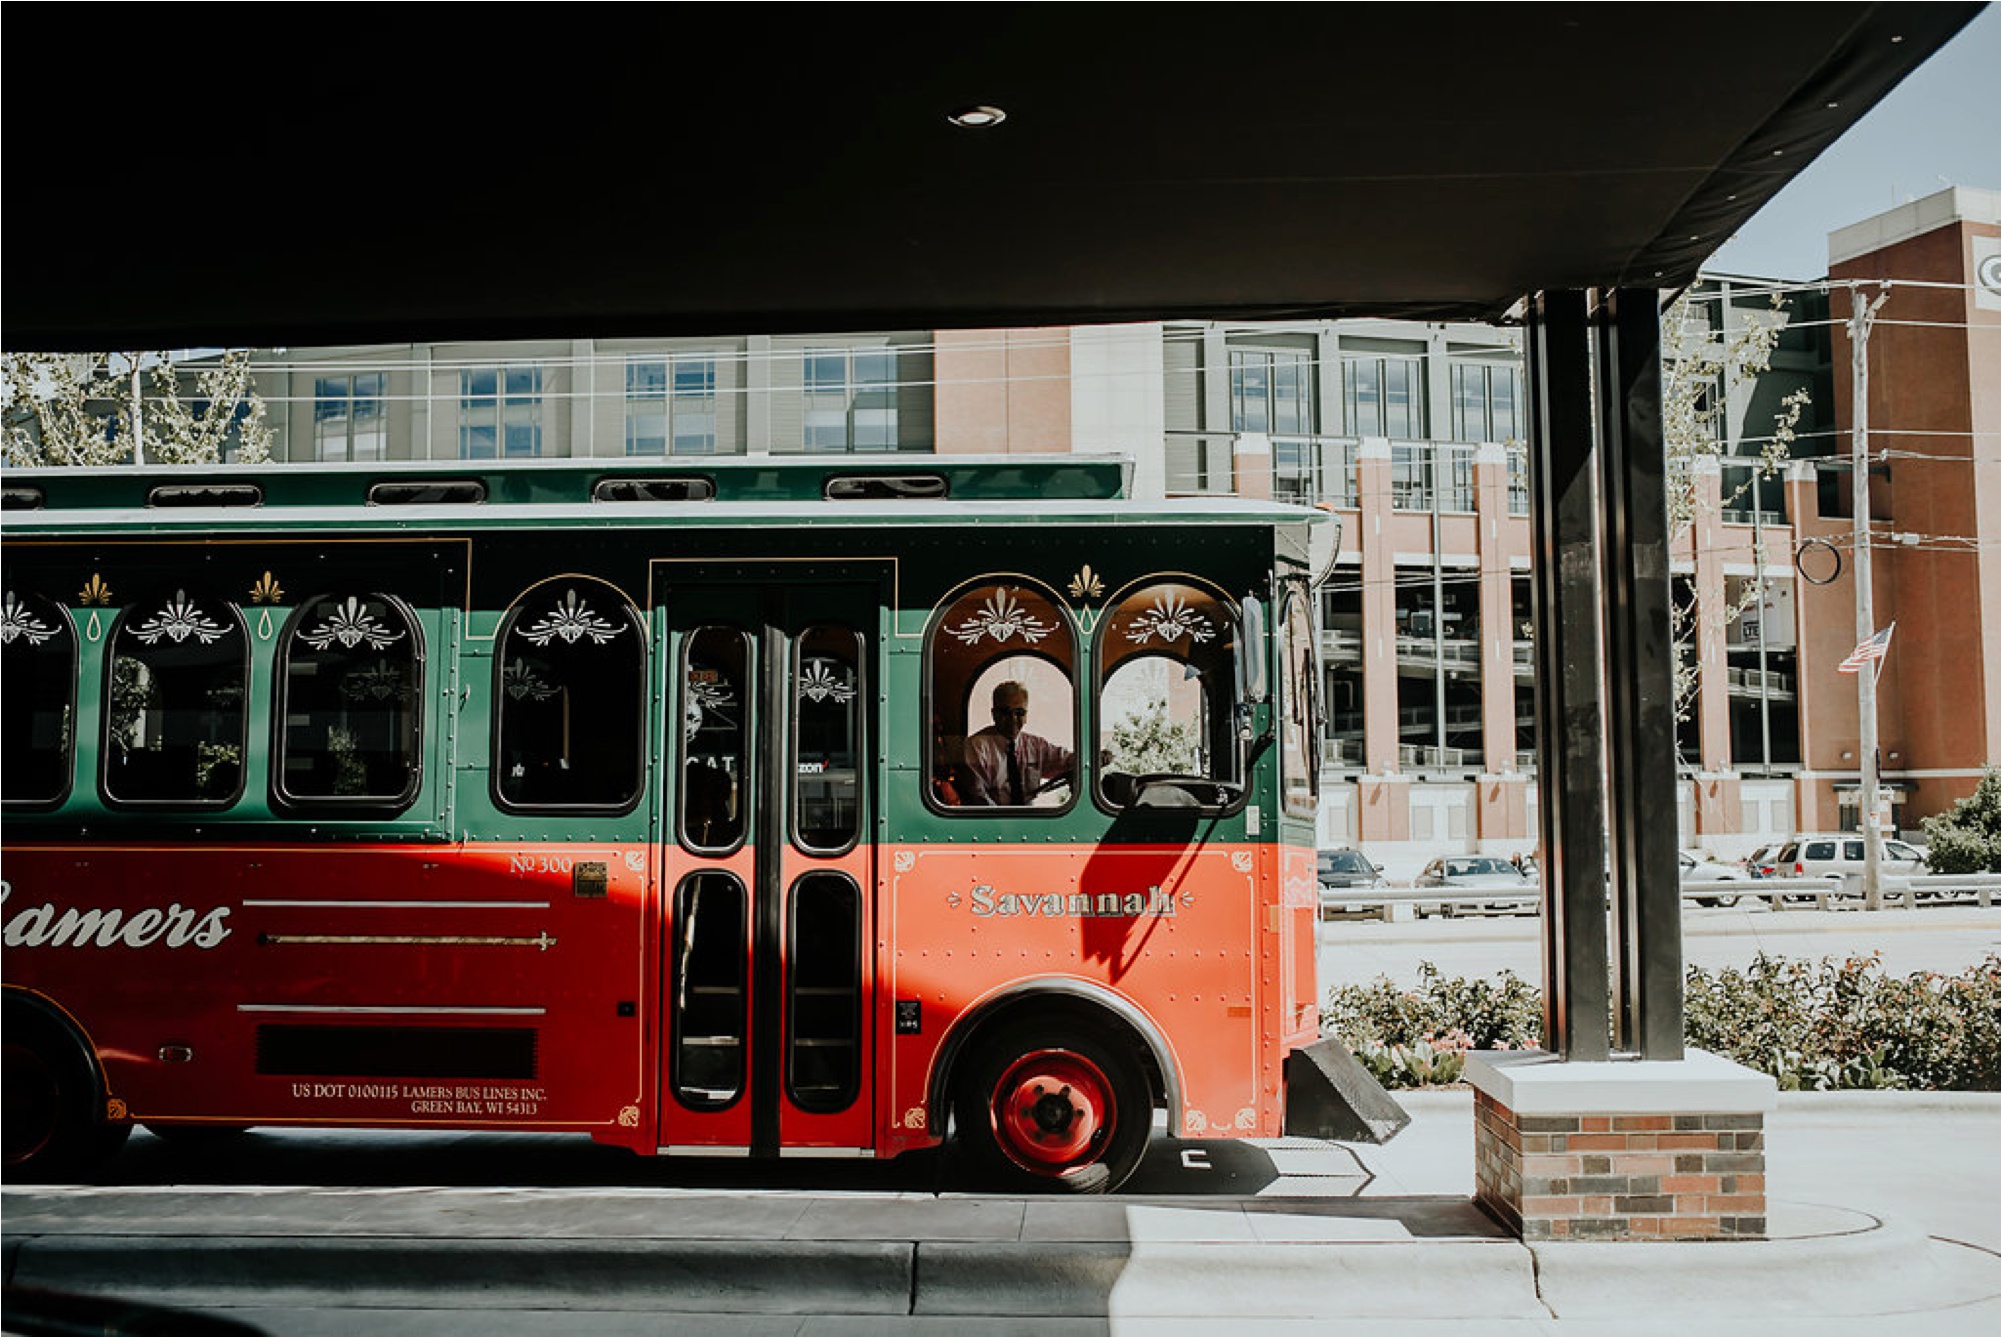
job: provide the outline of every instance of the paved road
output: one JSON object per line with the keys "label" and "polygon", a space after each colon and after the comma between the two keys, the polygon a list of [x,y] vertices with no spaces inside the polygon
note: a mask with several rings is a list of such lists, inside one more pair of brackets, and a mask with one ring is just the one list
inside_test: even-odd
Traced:
{"label": "paved road", "polygon": [[[276,1131],[204,1147],[136,1135],[100,1186],[0,1189],[0,1216],[10,1280],[220,1312],[271,1333],[1202,1334],[1994,1334],[2002,1331],[1996,1254],[2002,1245],[2002,1109],[1994,1095],[1785,1094],[1766,1131],[1773,1240],[1732,1245],[1530,1246],[1509,1237],[1472,1205],[1472,1099],[1465,1091],[1408,1096],[1415,1122],[1390,1145],[1158,1142],[1126,1193],[1106,1199],[1021,1201],[966,1192],[948,1155],[927,1154],[886,1165],[651,1160],[564,1136]],[[1878,950],[1890,971],[1959,970],[1997,949],[2002,911],[1937,907],[1884,913],[1692,910],[1686,922],[1689,961],[1741,965],[1759,950],[1813,958]],[[1409,980],[1423,959],[1453,974],[1540,973],[1534,919],[1329,924],[1320,933],[1324,983],[1382,973]]]}
{"label": "paved road", "polygon": [[[1684,962],[1711,970],[1746,966],[1758,953],[1814,960],[1878,953],[1885,971],[1899,976],[1923,970],[1957,973],[2002,950],[2002,908],[1946,904],[1907,910],[1768,910],[1764,908],[1687,908],[1684,919]],[[1538,919],[1512,916],[1446,920],[1340,920],[1324,922],[1320,930],[1319,965],[1322,986],[1366,982],[1382,974],[1401,984],[1415,983],[1418,963],[1429,960],[1448,976],[1487,977],[1506,969],[1535,984],[1543,980]]]}
{"label": "paved road", "polygon": [[2002,1115],[1994,1095],[1785,1094],[1768,1127],[1772,1241],[1742,1243],[1530,1246],[1508,1237],[1472,1205],[1472,1096],[1447,1091],[1411,1097],[1413,1124],[1390,1145],[1158,1143],[1132,1193],[1096,1199],[1020,1199],[951,1192],[936,1161],[802,1168],[640,1160],[562,1137],[256,1134],[228,1153],[136,1137],[108,1186],[0,1189],[13,1281],[202,1310],[272,1333],[409,1334],[1974,1334],[2002,1333],[1997,1264]]}

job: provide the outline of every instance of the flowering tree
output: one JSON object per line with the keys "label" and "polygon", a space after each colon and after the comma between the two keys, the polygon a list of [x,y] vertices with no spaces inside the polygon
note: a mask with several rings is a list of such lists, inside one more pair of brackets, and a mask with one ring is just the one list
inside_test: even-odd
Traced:
{"label": "flowering tree", "polygon": [[0,356],[0,415],[4,415],[4,438],[0,438],[0,459],[12,466],[91,466],[123,463],[192,464],[221,462],[227,444],[234,442],[233,459],[250,464],[269,459],[273,435],[264,404],[251,385],[249,351],[235,350],[195,362],[176,363],[164,354],[130,353],[57,354],[9,353]]}
{"label": "flowering tree", "polygon": [[[1714,329],[1703,306],[1705,298],[1686,289],[1662,316],[1662,425],[1669,478],[1668,505],[1671,546],[1679,547],[1696,522],[1699,504],[1694,463],[1702,457],[1718,458],[1728,440],[1724,419],[1737,387],[1750,384],[1768,370],[1784,324],[1784,300],[1775,294],[1770,319],[1747,314],[1737,328]],[[1671,600],[1670,612],[1675,651],[1674,687],[1676,719],[1685,720],[1693,709],[1698,688],[1696,638],[1705,625],[1719,631],[1765,597],[1764,583],[1746,582],[1736,599],[1711,608],[1700,605],[1695,595]],[[1720,499],[1727,509],[1760,479],[1775,476],[1790,456],[1799,419],[1812,396],[1804,387],[1782,397],[1769,436],[1760,441],[1757,456],[1733,457],[1757,462],[1757,466]]]}

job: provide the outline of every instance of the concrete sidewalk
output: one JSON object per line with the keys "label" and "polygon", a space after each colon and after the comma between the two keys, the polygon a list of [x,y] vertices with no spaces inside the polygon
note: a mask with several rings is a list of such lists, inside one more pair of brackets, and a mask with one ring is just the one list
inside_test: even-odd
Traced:
{"label": "concrete sidewalk", "polygon": [[[271,1333],[1645,1333],[1994,1334],[2002,1330],[1998,1275],[1998,1105],[1995,1096],[1786,1095],[1768,1125],[1771,1240],[1696,1244],[1521,1244],[1471,1204],[1471,1098],[1464,1092],[1407,1095],[1414,1123],[1389,1146],[1266,1143],[1271,1172],[1250,1196],[1028,1199],[902,1191],[632,1188],[292,1188],[270,1185],[8,1188],[2,1198],[9,1284],[127,1298],[230,1316]],[[1187,1156],[1186,1145],[1162,1144],[1156,1157]]]}

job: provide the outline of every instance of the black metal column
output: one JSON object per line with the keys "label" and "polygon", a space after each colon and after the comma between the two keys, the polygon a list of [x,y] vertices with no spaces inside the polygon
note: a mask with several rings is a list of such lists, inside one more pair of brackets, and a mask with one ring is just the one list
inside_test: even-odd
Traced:
{"label": "black metal column", "polygon": [[1635,288],[1603,291],[1593,316],[1600,416],[1599,486],[1603,524],[1608,802],[1616,1038],[1619,1048],[1650,1060],[1679,1060],[1683,1054],[1683,980],[1675,759],[1676,755],[1666,481],[1661,399],[1659,298],[1654,290]]}
{"label": "black metal column", "polygon": [[1529,477],[1532,494],[1532,605],[1538,722],[1539,823],[1544,971],[1545,1046],[1569,1061],[1610,1059],[1608,928],[1606,911],[1603,744],[1599,681],[1598,576],[1595,536],[1591,346],[1585,293],[1564,291],[1541,294],[1531,301],[1526,334],[1530,421]]}

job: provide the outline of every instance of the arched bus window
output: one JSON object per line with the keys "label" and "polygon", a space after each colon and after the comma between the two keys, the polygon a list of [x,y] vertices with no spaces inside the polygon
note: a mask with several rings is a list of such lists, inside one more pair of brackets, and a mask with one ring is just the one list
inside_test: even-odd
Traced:
{"label": "arched bus window", "polygon": [[821,854],[839,854],[852,847],[860,835],[862,758],[866,755],[862,733],[864,687],[860,678],[861,637],[851,629],[835,626],[815,626],[802,633],[795,644],[793,737],[796,751],[792,773],[795,839],[802,848]]}
{"label": "arched bus window", "polygon": [[[1113,601],[1098,627],[1098,745],[1100,797],[1109,805],[1225,807],[1241,795],[1236,713],[1236,656],[1239,637],[1236,613],[1225,599],[1191,578],[1153,579]],[[1145,778],[1165,778],[1169,784],[1147,784]]]}
{"label": "arched bus window", "polygon": [[503,809],[626,811],[641,793],[646,732],[646,639],[638,614],[615,588],[590,578],[566,578],[541,584],[508,611],[497,637],[495,701],[494,792]]}
{"label": "arched bus window", "polygon": [[684,766],[679,805],[681,840],[689,849],[717,855],[735,849],[744,839],[750,739],[749,695],[750,640],[744,632],[726,627],[703,627],[692,632],[683,640],[680,715],[682,725]]}
{"label": "arched bus window", "polygon": [[273,779],[274,798],[285,805],[401,809],[415,799],[421,779],[420,738],[423,655],[422,636],[409,610],[393,597],[378,593],[336,591],[305,600],[291,617],[279,644],[277,671],[279,701]]}
{"label": "arched bus window", "polygon": [[1309,595],[1304,584],[1295,580],[1286,585],[1280,625],[1282,667],[1281,742],[1282,801],[1287,813],[1312,819],[1317,813],[1320,766],[1320,717],[1317,660]]}
{"label": "arched bus window", "polygon": [[36,594],[21,595],[9,589],[0,605],[0,681],[6,685],[0,696],[0,796],[9,807],[54,807],[68,797],[74,754],[73,721],[78,662],[77,636],[67,610]]}
{"label": "arched bus window", "polygon": [[928,638],[930,738],[928,801],[943,810],[965,813],[996,807],[1066,809],[1074,800],[1076,731],[1075,644],[1068,617],[1053,597],[1034,585],[1011,581],[972,585],[945,604],[935,618]]}
{"label": "arched bus window", "polygon": [[202,591],[175,590],[124,609],[111,636],[111,666],[106,689],[102,784],[106,800],[122,804],[157,804],[221,809],[235,802],[241,791],[246,737],[248,644],[241,615],[233,604]]}

